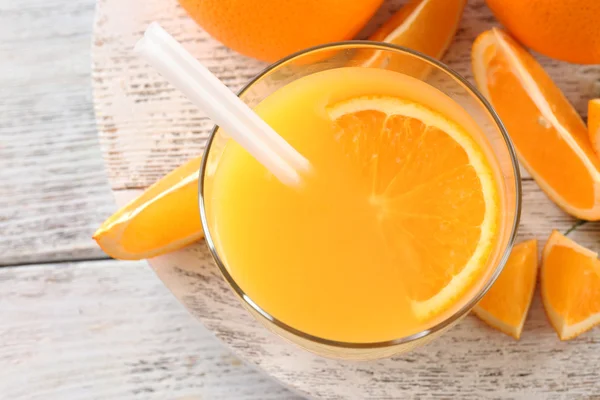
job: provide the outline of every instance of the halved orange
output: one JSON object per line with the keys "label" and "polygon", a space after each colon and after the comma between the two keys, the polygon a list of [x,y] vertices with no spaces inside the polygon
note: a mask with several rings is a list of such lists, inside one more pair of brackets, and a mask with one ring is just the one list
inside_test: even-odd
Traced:
{"label": "halved orange", "polygon": [[397,254],[406,274],[413,311],[418,318],[426,319],[450,307],[482,275],[494,246],[499,230],[499,195],[492,169],[482,150],[469,133],[459,125],[425,106],[393,97],[374,96],[355,98],[332,105],[327,110],[338,131],[337,135],[345,152],[370,190],[370,203],[375,207],[382,240],[389,244],[391,254]]}
{"label": "halved orange", "polygon": [[550,321],[561,340],[571,339],[592,328],[600,323],[600,263],[597,253],[587,249],[564,236],[557,231],[553,231],[544,248],[541,272],[541,290],[544,306]]}
{"label": "halved orange", "polygon": [[119,259],[142,259],[154,257],[183,247],[203,237],[203,233],[199,214],[198,197],[198,177],[201,158],[196,158],[179,167],[168,174],[146,190],[143,194],[126,205],[105,221],[95,233],[93,237],[101,248],[111,257]]}
{"label": "halved orange", "polygon": [[600,156],[600,98],[596,99],[593,99],[588,102],[588,117],[587,121],[589,137],[596,154]]}
{"label": "halved orange", "polygon": [[600,162],[591,145],[585,124],[557,86],[532,56],[504,32],[495,28],[481,34],[474,43],[472,51],[473,72],[478,87],[499,114],[516,148],[520,161],[550,198],[565,211],[581,219],[600,220]]}
{"label": "halved orange", "polygon": [[473,313],[492,327],[519,340],[526,317],[531,304],[535,288],[538,268],[537,241],[533,239],[515,245],[502,272],[494,284],[480,302],[473,308]]}
{"label": "halved orange", "polygon": [[[387,21],[371,36],[369,40],[385,42],[413,49],[437,59],[441,58],[451,43],[458,28],[466,2],[466,0],[411,0]],[[416,76],[420,74],[425,64],[421,62],[416,62],[407,57],[374,51],[363,65],[371,66],[384,67],[405,73],[409,75]]]}

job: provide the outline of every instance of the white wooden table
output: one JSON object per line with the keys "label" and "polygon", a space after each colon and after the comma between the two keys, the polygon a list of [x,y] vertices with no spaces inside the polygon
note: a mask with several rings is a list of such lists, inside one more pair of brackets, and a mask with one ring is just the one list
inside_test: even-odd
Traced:
{"label": "white wooden table", "polygon": [[110,191],[98,142],[92,102],[90,53],[95,5],[94,0],[0,0],[0,266],[0,400],[157,399],[293,399],[298,398],[261,372],[240,361],[178,303],[145,262],[123,262],[108,259],[90,238],[94,229],[117,208]]}
{"label": "white wooden table", "polygon": [[[137,0],[99,0],[96,36],[91,40],[94,0],[0,0],[0,255],[0,350],[0,399],[174,399],[187,397],[209,399],[289,399],[298,397],[226,350],[198,321],[189,316],[144,262],[122,262],[106,259],[89,238],[96,226],[116,208],[110,188],[122,202],[186,159],[200,154],[210,125],[183,97],[129,53],[131,45],[148,22],[157,19],[235,90],[259,70],[262,64],[232,53],[204,35],[171,0],[147,0],[142,13]],[[597,329],[570,343],[559,343],[545,319],[537,296],[522,340],[518,344],[469,317],[441,340],[400,358],[372,363],[338,363],[316,358],[267,335],[233,303],[215,271],[207,267],[196,273],[202,282],[177,291],[188,307],[228,345],[290,386],[323,399],[366,398],[356,393],[367,393],[371,399],[410,398],[600,398],[600,333]],[[535,236],[543,240],[552,227],[564,230],[576,221],[556,209],[525,174],[522,238]],[[542,58],[543,64],[583,115],[587,98],[600,95],[600,67],[575,67]],[[481,0],[470,0],[459,35],[445,61],[469,78],[468,55],[473,35],[494,24]],[[106,178],[94,121],[90,76],[90,42],[94,47],[96,102],[110,185]],[[583,225],[571,237],[598,251],[598,224]],[[225,325],[207,306],[206,299],[218,300],[217,304],[238,318]],[[174,289],[178,283],[168,279],[186,272],[167,260],[167,269],[158,272]],[[181,253],[178,260],[205,258],[207,252],[200,243]],[[404,1],[390,0],[380,19]],[[107,6],[119,7],[118,18],[110,18]],[[239,331],[242,324],[250,327],[243,336]],[[138,107],[122,107],[130,100]],[[111,61],[98,67],[103,57]]]}

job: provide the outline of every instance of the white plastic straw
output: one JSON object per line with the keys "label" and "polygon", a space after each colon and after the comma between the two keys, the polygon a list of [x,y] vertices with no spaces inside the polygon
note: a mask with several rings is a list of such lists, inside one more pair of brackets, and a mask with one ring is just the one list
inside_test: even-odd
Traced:
{"label": "white plastic straw", "polygon": [[280,136],[249,107],[185,49],[157,23],[153,22],[147,29],[142,39],[136,44],[135,49],[165,78],[207,114],[212,121],[226,131],[229,136],[237,142],[272,173],[284,184],[297,185],[301,180],[301,173],[309,171],[310,163]]}

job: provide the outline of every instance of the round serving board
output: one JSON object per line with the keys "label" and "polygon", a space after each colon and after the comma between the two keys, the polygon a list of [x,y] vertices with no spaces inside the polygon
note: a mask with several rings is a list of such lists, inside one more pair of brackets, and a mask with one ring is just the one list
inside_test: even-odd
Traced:
{"label": "round serving board", "polygon": [[[156,273],[188,309],[237,354],[301,394],[318,399],[372,399],[441,397],[446,398],[590,398],[600,393],[600,327],[568,342],[560,342],[546,319],[538,293],[535,297],[521,340],[517,341],[489,328],[474,317],[469,316],[443,336],[422,348],[394,358],[370,362],[347,362],[321,358],[290,344],[266,330],[245,311],[220,275],[204,243],[200,242],[181,251],[149,260]],[[132,52],[133,45],[151,21],[157,21],[233,90],[237,90],[266,65],[234,53],[211,38],[189,18],[174,0],[99,0],[93,45],[93,87],[99,133],[110,181],[118,202],[123,203],[175,167],[202,153],[212,124],[187,100]],[[542,246],[553,228],[566,232],[577,221],[557,209],[524,171],[523,176],[523,208],[519,239],[536,237]],[[600,66],[577,66],[537,57],[584,118],[588,98],[600,97]],[[470,50],[474,37],[497,23],[482,0],[469,0],[458,34],[443,61],[471,80]],[[588,223],[576,228],[568,236],[595,250],[600,250],[600,223]],[[364,38],[406,1],[388,1],[359,37]]]}

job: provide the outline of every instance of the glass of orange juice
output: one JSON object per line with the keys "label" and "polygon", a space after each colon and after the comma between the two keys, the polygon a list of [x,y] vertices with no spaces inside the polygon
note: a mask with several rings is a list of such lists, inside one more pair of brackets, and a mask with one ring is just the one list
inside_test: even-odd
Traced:
{"label": "glass of orange juice", "polygon": [[256,318],[282,337],[320,355],[351,359],[379,358],[407,351],[441,334],[469,312],[500,274],[514,241],[520,213],[520,183],[518,166],[512,145],[496,113],[471,84],[443,64],[408,49],[376,42],[345,42],[315,47],[293,55],[270,66],[241,91],[240,96],[271,126],[310,161],[312,168],[297,187],[285,186],[220,129],[212,131],[200,172],[200,208],[207,243],[221,272],[243,304]]}

